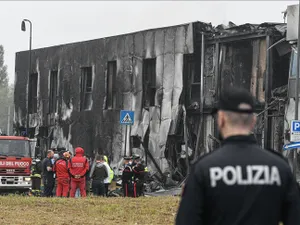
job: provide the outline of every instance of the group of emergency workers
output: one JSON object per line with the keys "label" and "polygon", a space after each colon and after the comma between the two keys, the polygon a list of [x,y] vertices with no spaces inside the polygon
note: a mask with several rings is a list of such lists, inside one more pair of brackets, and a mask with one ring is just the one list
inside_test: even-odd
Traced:
{"label": "group of emergency workers", "polygon": [[54,195],[58,197],[77,197],[79,192],[81,197],[86,197],[87,192],[90,188],[89,180],[92,179],[92,190],[94,195],[107,196],[108,192],[109,186],[114,176],[114,174],[108,163],[108,158],[105,156],[97,156],[94,164],[90,168],[91,162],[84,154],[84,149],[78,146],[75,150],[75,154],[72,158],[72,153],[68,151],[61,151],[57,157],[54,157],[54,153],[52,149],[47,151],[47,157],[42,162],[38,160],[33,164],[31,177],[32,179],[32,191],[33,195],[41,195],[41,180],[43,184],[43,191],[42,195],[45,197],[53,197]]}
{"label": "group of emergency workers", "polygon": [[[114,172],[109,165],[107,156],[103,155],[97,155],[93,164],[84,154],[84,149],[78,146],[75,150],[75,154],[73,157],[71,151],[62,151],[58,154],[54,154],[53,150],[47,150],[47,156],[43,161],[37,160],[33,163],[31,179],[32,177],[32,194],[38,196],[51,197],[55,196],[60,197],[73,197],[86,196],[91,187],[93,195],[98,196],[108,196],[109,187],[114,177]],[[144,163],[139,155],[134,154],[134,155],[128,157],[124,157],[124,165],[121,178],[124,197],[138,197],[144,195],[144,183],[148,170]],[[41,182],[43,185],[43,192],[41,189]]]}
{"label": "group of emergency workers", "polygon": [[129,157],[124,157],[124,168],[122,174],[122,183],[123,193],[124,197],[136,197],[143,196],[144,194],[144,183],[146,175],[148,171],[141,159],[142,158],[138,155],[134,155]]}

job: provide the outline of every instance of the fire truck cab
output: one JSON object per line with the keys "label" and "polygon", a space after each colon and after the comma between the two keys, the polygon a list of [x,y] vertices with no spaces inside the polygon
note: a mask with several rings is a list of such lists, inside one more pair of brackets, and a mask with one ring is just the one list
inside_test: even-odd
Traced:
{"label": "fire truck cab", "polygon": [[32,153],[30,145],[30,141],[27,137],[11,136],[0,136],[0,192],[27,192],[31,187],[31,178],[30,178],[32,159]]}

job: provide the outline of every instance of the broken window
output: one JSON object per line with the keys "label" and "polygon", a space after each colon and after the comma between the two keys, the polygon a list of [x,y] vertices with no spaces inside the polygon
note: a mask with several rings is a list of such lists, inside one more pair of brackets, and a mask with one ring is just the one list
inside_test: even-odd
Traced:
{"label": "broken window", "polygon": [[143,62],[143,88],[144,92],[143,97],[143,107],[149,108],[147,107],[155,106],[156,83],[156,58],[152,58],[154,59],[144,59]]}
{"label": "broken window", "polygon": [[51,71],[50,76],[50,85],[49,102],[49,113],[56,113],[57,111],[57,103],[58,83],[58,71]]}
{"label": "broken window", "polygon": [[187,62],[186,68],[186,72],[188,76],[191,80],[191,94],[190,92],[191,99],[192,101],[199,100],[200,98],[200,76],[199,72],[197,75],[195,68],[195,62],[194,55],[191,54],[187,56],[186,64]]}
{"label": "broken window", "polygon": [[92,103],[92,67],[84,67],[82,68],[81,69],[81,104],[80,106],[81,110],[88,110],[90,107]]}
{"label": "broken window", "polygon": [[191,86],[189,94],[192,102],[200,99],[200,74],[196,74],[195,71],[194,55],[192,54],[186,54],[185,57],[184,73],[184,77],[185,77],[191,81]]}
{"label": "broken window", "polygon": [[28,106],[29,106],[28,110],[30,114],[37,113],[37,92],[38,78],[38,74],[36,73],[30,75],[29,83],[29,87]]}
{"label": "broken window", "polygon": [[113,109],[115,104],[115,89],[116,73],[117,65],[116,61],[109,61],[107,65],[107,91],[106,95],[107,95],[106,105],[106,109]]}

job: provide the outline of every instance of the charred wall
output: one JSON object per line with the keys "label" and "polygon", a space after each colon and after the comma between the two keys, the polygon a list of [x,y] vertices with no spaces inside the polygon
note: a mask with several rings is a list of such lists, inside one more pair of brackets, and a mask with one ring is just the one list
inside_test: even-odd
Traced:
{"label": "charred wall", "polygon": [[[280,44],[270,50],[266,50],[284,36],[270,26],[263,29],[260,27],[258,32],[256,27],[247,27],[228,29],[218,36],[206,32],[204,59],[204,100],[203,104],[204,110],[202,115],[203,119],[203,123],[199,123],[201,115],[199,110],[201,102],[200,103],[199,96],[195,103],[189,106],[190,130],[193,136],[199,134],[198,130],[201,129],[200,135],[200,143],[199,147],[201,152],[208,152],[218,146],[217,140],[219,137],[216,124],[216,119],[210,114],[211,110],[217,102],[220,91],[227,88],[236,87],[243,87],[247,89],[252,93],[256,100],[256,111],[258,115],[258,121],[254,133],[259,143],[263,146],[270,148],[279,149],[283,139],[282,128],[282,105],[280,105],[278,99],[274,102],[276,98],[270,93],[276,88],[287,85],[288,81],[289,55],[289,51]],[[201,38],[199,37],[195,40],[197,47],[196,52],[201,50]],[[196,64],[201,64],[201,58],[197,58]],[[267,38],[269,34],[270,41],[268,44]],[[264,140],[268,140],[266,146]],[[190,88],[187,92],[191,92]]]}
{"label": "charred wall", "polygon": [[[30,114],[31,137],[38,137],[38,143],[43,149],[64,147],[72,151],[77,146],[82,146],[91,157],[96,151],[107,154],[113,167],[118,167],[124,154],[138,153],[147,160],[151,169],[171,172],[173,176],[182,178],[186,172],[185,156],[187,151],[190,158],[197,156],[195,152],[197,139],[202,153],[211,151],[218,146],[218,135],[215,119],[210,113],[218,99],[221,90],[235,86],[245,87],[254,95],[257,103],[258,122],[254,132],[261,145],[266,139],[270,139],[269,145],[277,148],[281,143],[280,139],[283,134],[279,133],[282,122],[280,118],[282,107],[278,106],[268,107],[274,99],[271,90],[287,84],[289,56],[283,48],[273,49],[268,52],[268,47],[283,36],[268,26],[246,25],[221,31],[208,24],[198,22],[189,24],[146,31],[83,42],[33,50],[31,74],[37,74],[37,102],[36,111]],[[15,128],[18,133],[24,130],[26,123],[26,104],[35,92],[26,87],[28,70],[28,52],[18,52],[16,56],[15,103]],[[125,127],[119,124],[120,110],[135,110],[135,123],[130,129],[127,136]],[[183,104],[187,110],[187,122],[188,150],[186,150],[183,132]],[[203,33],[205,34],[204,43],[204,63],[203,84],[201,84],[201,54]],[[51,92],[53,83],[57,79],[56,96]],[[200,101],[200,87],[203,87],[204,102]],[[57,110],[50,109],[56,100]],[[271,42],[266,41],[269,34]],[[151,157],[144,153],[149,151]],[[199,112],[203,106],[203,113]]]}
{"label": "charred wall", "polygon": [[[51,147],[56,148],[64,147],[72,151],[77,146],[82,146],[90,156],[96,151],[107,154],[113,165],[117,166],[125,152],[125,127],[119,124],[119,114],[122,109],[135,111],[135,122],[130,131],[130,136],[138,136],[142,141],[147,140],[146,144],[139,146],[140,148],[147,147],[162,170],[168,170],[169,165],[164,154],[169,133],[173,133],[180,108],[179,103],[183,87],[183,67],[185,54],[194,54],[193,31],[194,23],[184,25],[145,31],[124,35],[34,50],[32,56],[32,70],[29,74],[38,74],[37,89],[37,111],[29,115],[31,136],[38,137],[40,146],[45,150]],[[26,102],[32,98],[27,88],[28,60],[28,52],[17,52],[16,57],[15,112],[15,130],[20,133],[26,127]],[[146,59],[155,59],[155,81],[151,88],[156,90],[152,94],[153,102],[150,106],[145,104],[145,87],[143,75],[146,73],[143,67]],[[53,97],[50,90],[52,86],[51,71],[57,71],[57,111],[53,113],[49,106],[49,102]],[[116,66],[115,75],[108,67],[108,63],[115,61]],[[92,81],[83,79],[84,74],[91,73]],[[90,93],[82,91],[92,89],[91,97],[86,97]],[[82,104],[87,98],[89,103]],[[112,85],[110,76],[114,76]],[[90,88],[87,84],[93,83]]]}

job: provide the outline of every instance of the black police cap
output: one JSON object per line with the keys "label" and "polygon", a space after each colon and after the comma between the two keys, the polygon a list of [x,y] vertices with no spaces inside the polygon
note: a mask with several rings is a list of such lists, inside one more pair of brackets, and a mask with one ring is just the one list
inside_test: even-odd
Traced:
{"label": "black police cap", "polygon": [[[231,87],[221,92],[219,101],[217,103],[212,113],[216,113],[219,110],[229,111],[239,113],[246,113],[250,114],[254,112],[255,106],[255,102],[253,97],[249,91],[245,89],[237,87]],[[247,106],[248,107],[243,107],[243,105]]]}

